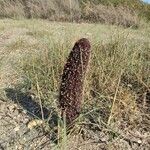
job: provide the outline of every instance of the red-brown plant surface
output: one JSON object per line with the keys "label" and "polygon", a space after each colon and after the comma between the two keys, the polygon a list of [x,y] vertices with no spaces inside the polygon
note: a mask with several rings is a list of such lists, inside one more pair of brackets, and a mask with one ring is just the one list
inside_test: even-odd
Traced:
{"label": "red-brown plant surface", "polygon": [[60,93],[59,102],[61,110],[61,114],[62,118],[63,118],[65,114],[66,119],[66,123],[69,124],[70,124],[79,116],[81,108],[81,104],[83,93],[83,86],[85,75],[87,68],[89,60],[90,54],[90,47],[91,49],[90,42],[85,38],[83,38],[76,42],[68,58],[67,62],[64,67],[61,84],[60,87]]}

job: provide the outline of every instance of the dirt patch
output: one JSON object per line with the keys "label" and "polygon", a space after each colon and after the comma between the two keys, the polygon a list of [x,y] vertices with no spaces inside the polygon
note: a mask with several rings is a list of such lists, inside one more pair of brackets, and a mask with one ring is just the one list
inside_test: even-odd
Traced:
{"label": "dirt patch", "polygon": [[0,101],[0,144],[1,148],[0,149],[9,150],[13,149],[20,150],[25,149],[23,150],[43,149],[41,148],[48,149],[47,145],[51,144],[49,138],[45,136],[45,135],[42,131],[35,129],[30,130],[27,126],[28,123],[31,119],[32,118],[27,115],[27,112],[17,105],[12,102],[8,102]]}

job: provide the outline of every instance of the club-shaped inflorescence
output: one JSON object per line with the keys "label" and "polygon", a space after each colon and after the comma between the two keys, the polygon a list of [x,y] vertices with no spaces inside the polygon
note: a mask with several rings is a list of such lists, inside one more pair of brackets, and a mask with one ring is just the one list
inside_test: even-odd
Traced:
{"label": "club-shaped inflorescence", "polygon": [[70,54],[64,67],[61,83],[60,88],[59,103],[61,111],[61,117],[63,118],[65,117],[67,125],[72,124],[77,117],[79,116],[81,109],[81,105],[83,94],[83,86],[86,72],[89,60],[90,54],[90,48],[91,50],[90,42],[85,38],[83,38],[78,41],[75,44]]}

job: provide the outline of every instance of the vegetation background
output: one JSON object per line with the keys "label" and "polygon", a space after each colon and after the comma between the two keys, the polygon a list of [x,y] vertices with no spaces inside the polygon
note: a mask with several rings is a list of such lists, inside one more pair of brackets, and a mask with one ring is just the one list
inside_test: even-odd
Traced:
{"label": "vegetation background", "polygon": [[122,25],[126,27],[133,26],[137,27],[139,23],[139,19],[141,18],[148,21],[150,20],[150,5],[143,2],[139,0],[84,0],[51,0],[0,0],[0,16],[1,18],[5,17],[10,18],[37,18],[48,19],[52,21],[69,21],[74,22],[72,21],[81,22],[81,21],[88,22],[97,22],[106,23],[117,24]]}

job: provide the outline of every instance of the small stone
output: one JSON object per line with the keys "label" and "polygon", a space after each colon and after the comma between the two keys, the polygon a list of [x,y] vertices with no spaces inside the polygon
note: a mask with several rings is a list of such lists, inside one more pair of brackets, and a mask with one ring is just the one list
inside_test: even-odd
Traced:
{"label": "small stone", "polygon": [[27,124],[28,129],[32,129],[37,126],[41,126],[39,125],[43,124],[43,120],[40,120],[36,119],[31,121]]}
{"label": "small stone", "polygon": [[13,112],[15,110],[15,106],[13,105],[11,105],[7,108],[11,111],[9,112]]}
{"label": "small stone", "polygon": [[27,110],[25,110],[21,111],[25,114],[27,114]]}
{"label": "small stone", "polygon": [[15,133],[16,132],[19,131],[20,127],[18,126],[14,128]]}
{"label": "small stone", "polygon": [[140,144],[143,142],[140,140],[138,140],[137,143]]}
{"label": "small stone", "polygon": [[130,84],[126,85],[130,88],[132,88],[132,84]]}

